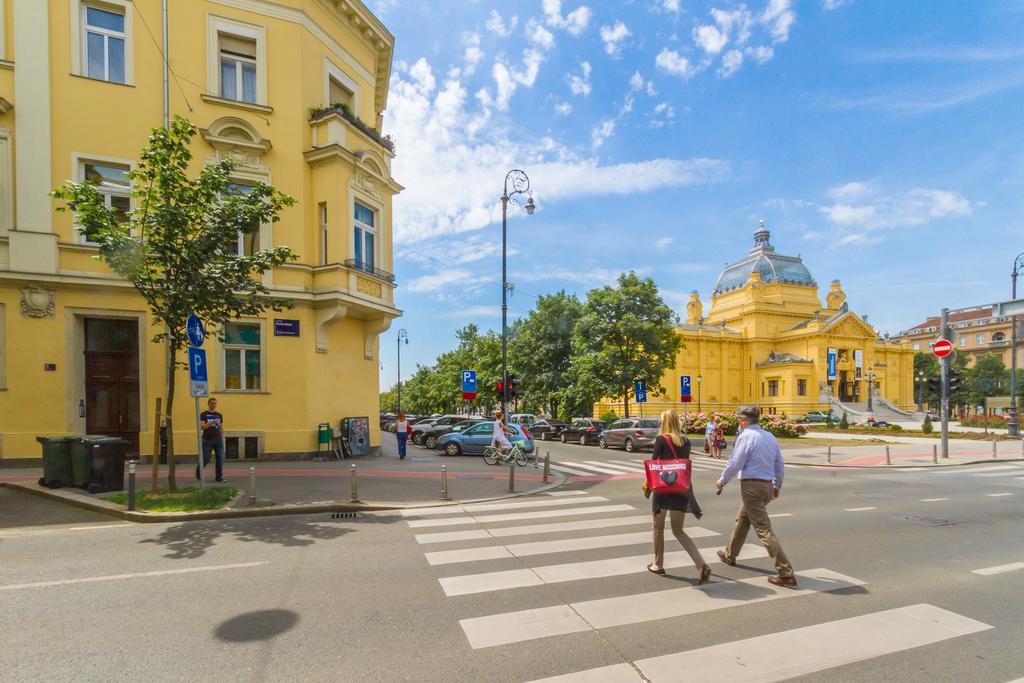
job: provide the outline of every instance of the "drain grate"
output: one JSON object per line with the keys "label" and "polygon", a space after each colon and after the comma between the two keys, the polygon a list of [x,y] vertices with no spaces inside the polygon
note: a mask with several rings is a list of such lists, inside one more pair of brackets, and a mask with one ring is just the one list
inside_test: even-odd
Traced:
{"label": "drain grate", "polygon": [[930,526],[941,526],[956,525],[962,523],[959,522],[939,517],[911,515],[897,516],[894,519],[912,522]]}
{"label": "drain grate", "polygon": [[331,519],[356,519],[360,518],[360,513],[356,512],[335,512],[331,514]]}

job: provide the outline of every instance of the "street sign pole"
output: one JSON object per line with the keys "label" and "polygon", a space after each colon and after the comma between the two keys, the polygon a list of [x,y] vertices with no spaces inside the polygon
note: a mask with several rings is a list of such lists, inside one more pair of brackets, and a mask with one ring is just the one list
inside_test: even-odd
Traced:
{"label": "street sign pole", "polygon": [[201,489],[205,489],[205,474],[202,433],[200,415],[200,401],[197,395],[194,400],[197,430],[197,446],[198,450],[197,460],[200,476],[200,485]]}
{"label": "street sign pole", "polygon": [[[951,354],[940,358],[941,378],[941,449],[943,458],[949,458],[948,443],[949,404],[948,385],[948,380]],[[948,340],[948,308],[943,308],[941,311],[940,333],[943,340]]]}
{"label": "street sign pole", "polygon": [[188,351],[190,382],[190,393],[194,397],[197,433],[197,466],[199,473],[200,487],[205,489],[205,472],[201,420],[200,397],[208,395],[208,379],[206,365],[206,352],[200,348],[205,340],[205,329],[201,320],[196,315],[190,315],[187,321],[186,328],[188,339],[191,345]]}

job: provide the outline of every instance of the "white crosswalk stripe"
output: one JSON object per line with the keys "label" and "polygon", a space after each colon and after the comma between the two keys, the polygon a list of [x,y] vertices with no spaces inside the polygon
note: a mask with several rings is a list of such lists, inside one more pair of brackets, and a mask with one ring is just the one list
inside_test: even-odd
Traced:
{"label": "white crosswalk stripe", "polygon": [[418,517],[422,516],[451,514],[459,512],[478,512],[543,507],[549,507],[580,504],[586,502],[605,502],[609,499],[599,496],[590,496],[586,498],[559,499],[519,500],[514,502],[473,504],[449,506],[438,506],[426,508],[410,508],[401,510],[401,515],[407,517]]}
{"label": "white crosswalk stripe", "polygon": [[591,470],[598,473],[607,474],[625,474],[622,470],[605,467],[599,464],[588,464],[581,462],[565,460],[564,464],[577,469]]}
{"label": "white crosswalk stripe", "polygon": [[[575,461],[567,460],[551,463],[551,468],[573,476],[593,476],[631,474],[644,474],[643,457],[636,460],[617,459],[613,460],[597,460]],[[691,463],[694,470],[700,470],[717,473],[721,472],[725,461],[708,461],[700,459],[692,459]]]}
{"label": "white crosswalk stripe", "polygon": [[635,509],[629,504],[615,504],[613,505],[598,505],[581,508],[568,508],[553,510],[530,511],[477,516],[465,515],[440,519],[434,518],[407,521],[408,526],[418,528],[500,522],[594,514],[623,511]]}
{"label": "white crosswalk stripe", "polygon": [[558,463],[552,462],[550,466],[551,468],[570,475],[577,476],[597,476],[597,473],[589,471],[574,469]]}
{"label": "white crosswalk stripe", "polygon": [[650,514],[615,517],[544,524],[538,524],[510,527],[501,527],[482,530],[447,532],[438,532],[416,535],[417,543],[424,544],[485,538],[494,537],[503,537],[594,529],[601,529],[619,526],[644,525],[650,526],[651,522]]}

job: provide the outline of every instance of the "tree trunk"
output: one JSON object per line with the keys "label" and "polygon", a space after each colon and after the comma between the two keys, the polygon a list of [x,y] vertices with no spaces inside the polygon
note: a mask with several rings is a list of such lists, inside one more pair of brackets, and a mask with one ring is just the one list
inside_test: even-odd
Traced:
{"label": "tree trunk", "polygon": [[158,490],[159,466],[159,454],[161,442],[160,436],[162,397],[156,397],[156,404],[154,420],[154,439],[151,487],[151,493],[155,495]]}
{"label": "tree trunk", "polygon": [[166,385],[167,391],[166,412],[167,416],[168,466],[168,486],[170,490],[177,490],[176,475],[176,459],[174,446],[173,411],[173,406],[175,391],[176,350],[172,344],[168,344],[167,357],[167,376]]}
{"label": "tree trunk", "polygon": [[623,395],[623,409],[624,411],[623,418],[629,418],[629,399],[628,388]]}

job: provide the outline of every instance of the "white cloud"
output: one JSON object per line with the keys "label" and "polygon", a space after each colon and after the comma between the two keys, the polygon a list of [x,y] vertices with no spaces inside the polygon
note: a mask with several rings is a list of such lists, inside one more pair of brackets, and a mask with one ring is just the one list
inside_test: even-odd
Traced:
{"label": "white cloud", "polygon": [[722,78],[729,78],[739,70],[742,65],[743,59],[743,53],[735,49],[729,51],[723,56],[721,68],[717,71]]}
{"label": "white cloud", "polygon": [[426,293],[439,291],[460,283],[464,283],[475,278],[469,271],[462,269],[454,269],[450,268],[435,274],[422,276],[413,279],[403,288],[410,293]]}
{"label": "white cloud", "polygon": [[484,57],[484,53],[480,46],[481,42],[481,38],[479,33],[468,32],[463,35],[463,43],[465,47],[463,57],[464,64],[463,71],[467,76],[473,74],[477,67]]}
{"label": "white cloud", "polygon": [[741,5],[731,10],[724,10],[717,8],[713,8],[710,13],[721,31],[728,35],[734,35],[734,42],[741,47],[749,40],[754,19],[753,15],[745,5]]}
{"label": "white cloud", "polygon": [[871,190],[867,184],[862,182],[850,182],[845,184],[832,187],[827,191],[827,195],[834,200],[843,201],[853,201],[863,199],[867,197],[871,194]]}
{"label": "white cloud", "polygon": [[592,149],[596,151],[613,133],[615,128],[615,121],[604,117],[598,125],[592,128]]}
{"label": "white cloud", "polygon": [[820,206],[819,210],[833,225],[846,231],[847,243],[859,243],[864,232],[922,225],[934,220],[967,215],[974,211],[971,202],[956,192],[926,188],[914,188],[907,191],[891,193],[882,193],[867,183],[854,182],[832,187],[827,194],[835,203],[828,205]]}
{"label": "white cloud", "polygon": [[661,102],[653,109],[653,116],[649,124],[651,128],[660,128],[672,125],[675,117],[675,108],[666,102]]}
{"label": "white cloud", "polygon": [[433,75],[432,70],[426,59],[421,57],[410,67],[409,72],[410,77],[414,80],[422,91],[426,94],[432,93],[436,86],[436,80]]}
{"label": "white cloud", "polygon": [[823,0],[823,8],[828,11],[835,10],[843,6],[852,2],[852,0]]}
{"label": "white cloud", "polygon": [[454,318],[461,320],[478,320],[488,318],[499,318],[501,314],[501,309],[495,306],[478,305],[462,308],[446,310],[443,314],[445,317]]}
{"label": "white cloud", "polygon": [[665,11],[677,15],[680,13],[680,4],[679,0],[661,0],[660,7]]}
{"label": "white cloud", "polygon": [[693,30],[693,37],[695,42],[708,54],[718,54],[728,42],[728,37],[725,32],[721,31],[716,27],[711,25],[698,25]]}
{"label": "white cloud", "polygon": [[645,81],[643,77],[639,71],[635,71],[630,79],[629,84],[631,90],[636,91],[642,90],[645,86]]}
{"label": "white cloud", "polygon": [[557,116],[568,116],[573,110],[572,105],[566,102],[560,102],[555,105],[554,110]]}
{"label": "white cloud", "polygon": [[663,250],[672,245],[675,241],[675,239],[671,237],[663,237],[658,239],[655,243],[655,247],[660,250]]}
{"label": "white cloud", "polygon": [[745,49],[746,54],[759,64],[763,64],[770,60],[774,57],[774,52],[773,48],[766,46],[757,46],[755,47],[749,47]]}
{"label": "white cloud", "polygon": [[554,35],[536,20],[531,18],[526,25],[526,37],[530,43],[544,50],[549,50],[553,48],[555,44]]}
{"label": "white cloud", "polygon": [[581,6],[563,17],[561,13],[561,0],[543,0],[542,5],[546,20],[549,26],[567,30],[571,35],[580,36],[586,29],[593,14],[587,6]]}
{"label": "white cloud", "polygon": [[579,95],[588,96],[592,89],[589,78],[592,72],[592,68],[589,62],[583,61],[580,65],[581,70],[580,74],[569,74],[567,77],[567,82],[573,95]]}
{"label": "white cloud", "polygon": [[667,48],[663,48],[656,58],[656,66],[667,73],[687,79],[691,78],[694,74],[698,72],[699,68],[693,65],[686,57],[682,57],[678,52]]}
{"label": "white cloud", "polygon": [[760,22],[768,27],[775,43],[787,42],[790,29],[796,18],[795,12],[791,9],[791,0],[769,0],[768,5],[759,17]]}
{"label": "white cloud", "polygon": [[605,50],[608,55],[615,57],[620,55],[621,51],[621,43],[628,37],[632,35],[627,26],[621,21],[617,21],[613,26],[601,26],[600,31],[600,36],[604,44]]}
{"label": "white cloud", "polygon": [[512,16],[506,21],[497,10],[492,10],[485,24],[486,28],[492,32],[502,37],[508,37],[514,31],[518,21],[518,16]]}

